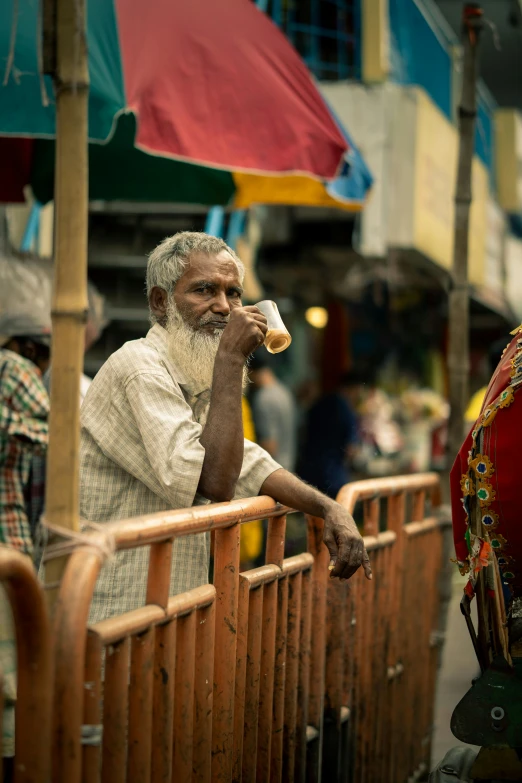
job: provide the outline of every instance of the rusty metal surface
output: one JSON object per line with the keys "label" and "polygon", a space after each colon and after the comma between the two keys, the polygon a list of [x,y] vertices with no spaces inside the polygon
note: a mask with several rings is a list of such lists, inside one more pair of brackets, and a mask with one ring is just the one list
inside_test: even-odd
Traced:
{"label": "rusty metal surface", "polygon": [[175,700],[173,746],[173,779],[181,781],[192,779],[194,725],[195,660],[196,656],[196,613],[193,611],[177,620],[176,658],[175,673]]}
{"label": "rusty metal surface", "polygon": [[196,648],[195,671],[194,704],[193,774],[193,783],[211,783],[212,739],[213,693],[215,618],[215,602],[197,608],[196,621]]}
{"label": "rusty metal surface", "polygon": [[128,695],[130,639],[126,638],[121,641],[108,647],[106,653],[103,712],[102,774],[101,779],[102,783],[125,783],[126,779],[128,708]]}
{"label": "rusty metal surface", "polygon": [[15,721],[16,750],[15,777],[16,783],[41,783],[49,778],[50,769],[51,711],[53,667],[51,653],[51,630],[42,588],[38,582],[30,558],[1,545],[0,550],[0,580],[7,593],[13,614],[17,645],[17,705]]}
{"label": "rusty metal surface", "polygon": [[172,761],[174,710],[174,678],[176,651],[176,619],[172,619],[167,623],[157,626],[155,630],[155,646],[153,680],[153,720],[152,733],[154,740],[152,745],[151,780],[155,783],[170,783],[172,776]]}
{"label": "rusty metal surface", "polygon": [[[83,712],[83,725],[93,727],[102,726],[101,699],[102,642],[100,638],[95,632],[89,631],[87,639],[85,663]],[[95,783],[99,781],[101,758],[101,743],[97,742],[83,747],[82,762],[82,783]]]}
{"label": "rusty metal surface", "polygon": [[[246,678],[244,704],[242,771],[242,783],[254,783],[256,779],[258,736],[259,700],[261,668],[261,651],[263,624],[263,587],[257,587],[249,591],[248,628],[246,670]],[[240,575],[242,580],[244,575]]]}
{"label": "rusty metal surface", "polygon": [[153,679],[154,653],[154,626],[143,633],[133,637],[131,641],[131,656],[129,698],[127,779],[129,783],[149,783],[150,779],[152,739]]}
{"label": "rusty metal surface", "polygon": [[231,528],[216,530],[214,565],[216,596],[216,637],[214,671],[214,693],[212,771],[212,779],[218,781],[231,780],[233,755],[234,692],[237,636],[237,620],[239,585],[240,547],[240,529],[238,524]]}

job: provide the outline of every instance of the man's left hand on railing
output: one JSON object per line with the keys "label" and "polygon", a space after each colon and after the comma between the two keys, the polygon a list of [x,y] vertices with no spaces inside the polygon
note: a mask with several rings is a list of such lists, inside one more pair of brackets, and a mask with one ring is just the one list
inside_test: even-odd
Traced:
{"label": "man's left hand on railing", "polygon": [[372,580],[372,572],[369,557],[364,546],[364,542],[351,515],[339,504],[332,500],[332,505],[324,515],[324,530],[323,539],[329,551],[331,560],[330,564],[331,572],[331,577],[338,577],[342,580],[348,580],[358,569],[362,565],[366,578]]}
{"label": "man's left hand on railing", "polygon": [[268,495],[284,505],[314,516],[324,518],[324,530],[323,539],[329,551],[332,566],[331,576],[348,580],[362,565],[366,578],[373,579],[369,558],[362,538],[352,517],[345,508],[284,469],[280,469],[271,474],[265,481],[259,494]]}

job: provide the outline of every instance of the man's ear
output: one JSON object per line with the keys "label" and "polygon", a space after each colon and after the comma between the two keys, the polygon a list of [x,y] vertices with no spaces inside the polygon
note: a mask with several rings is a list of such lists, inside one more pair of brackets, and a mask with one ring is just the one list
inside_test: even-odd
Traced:
{"label": "man's ear", "polygon": [[168,304],[168,295],[166,291],[158,286],[154,286],[151,291],[149,297],[149,302],[150,308],[159,323],[163,323],[166,321]]}

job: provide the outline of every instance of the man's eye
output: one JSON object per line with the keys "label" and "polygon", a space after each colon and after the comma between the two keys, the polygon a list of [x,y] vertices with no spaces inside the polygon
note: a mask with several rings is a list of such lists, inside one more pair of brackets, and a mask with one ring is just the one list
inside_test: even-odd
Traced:
{"label": "man's eye", "polygon": [[241,295],[239,291],[234,290],[234,291],[229,292],[229,297],[239,299]]}

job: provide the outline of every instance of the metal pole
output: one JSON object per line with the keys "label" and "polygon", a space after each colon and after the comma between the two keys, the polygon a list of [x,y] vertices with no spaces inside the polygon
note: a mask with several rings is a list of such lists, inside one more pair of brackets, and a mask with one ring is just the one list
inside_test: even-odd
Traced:
{"label": "metal pole", "polygon": [[449,297],[449,393],[451,409],[449,425],[448,454],[451,462],[460,449],[464,435],[464,418],[468,397],[469,355],[469,310],[468,255],[469,218],[472,195],[472,166],[474,147],[474,135],[477,110],[476,90],[478,74],[478,40],[483,26],[482,9],[475,3],[466,3],[463,9],[463,45],[464,49],[462,91],[458,113],[459,121],[459,148],[458,169],[455,199],[455,224],[452,287]]}
{"label": "metal pole", "polygon": [[[87,119],[89,78],[86,39],[86,15],[85,0],[51,0],[53,7],[50,16],[52,23],[51,37],[55,43],[56,66],[53,73],[56,93],[55,230],[55,271],[52,310],[53,335],[50,428],[47,467],[46,516],[50,523],[71,530],[79,530],[79,392],[84,350],[84,328],[88,306],[87,293],[88,153]],[[51,561],[46,568],[46,582],[52,583],[60,579],[65,566],[65,559]],[[57,595],[53,589],[49,594],[51,606]]]}

